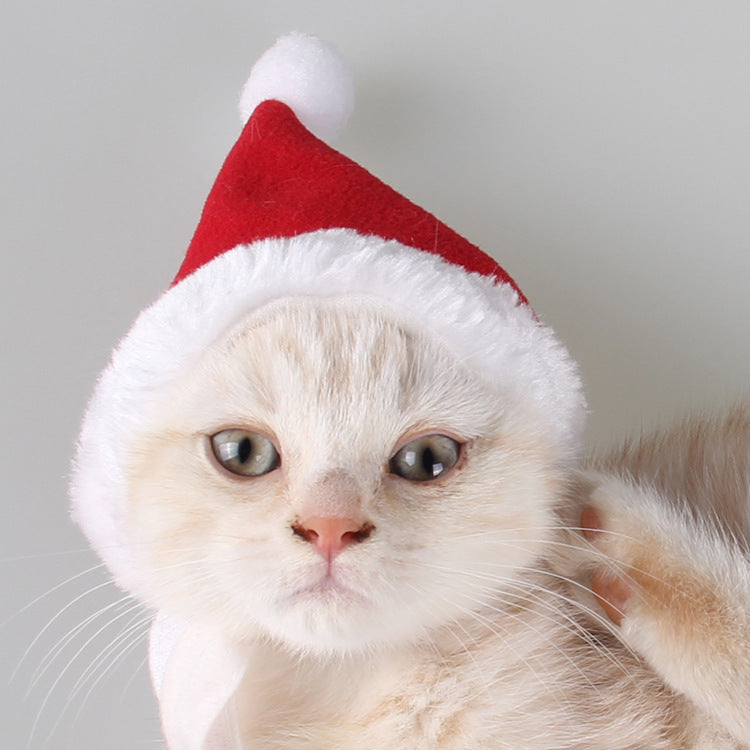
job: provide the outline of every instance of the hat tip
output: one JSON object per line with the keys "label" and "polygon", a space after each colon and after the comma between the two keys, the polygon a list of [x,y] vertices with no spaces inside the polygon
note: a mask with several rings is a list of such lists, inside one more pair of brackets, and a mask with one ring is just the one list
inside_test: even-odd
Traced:
{"label": "hat tip", "polygon": [[292,32],[279,38],[274,45],[263,54],[255,64],[241,94],[239,108],[243,123],[247,121],[260,103],[267,100],[278,100],[288,105],[305,127],[318,137],[327,142],[334,140],[343,129],[353,109],[354,103],[354,85],[351,71],[338,51],[330,44],[313,35],[300,32]]}

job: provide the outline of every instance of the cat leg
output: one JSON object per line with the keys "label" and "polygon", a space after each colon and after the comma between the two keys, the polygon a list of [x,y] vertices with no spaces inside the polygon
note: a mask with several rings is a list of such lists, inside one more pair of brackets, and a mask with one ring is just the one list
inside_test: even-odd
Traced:
{"label": "cat leg", "polygon": [[589,585],[599,608],[612,623],[619,638],[649,663],[667,684],[690,699],[741,741],[750,743],[750,562],[737,545],[654,492],[620,480],[606,477],[591,481],[591,490],[580,513],[580,537],[591,555],[585,565],[579,567],[575,578]]}

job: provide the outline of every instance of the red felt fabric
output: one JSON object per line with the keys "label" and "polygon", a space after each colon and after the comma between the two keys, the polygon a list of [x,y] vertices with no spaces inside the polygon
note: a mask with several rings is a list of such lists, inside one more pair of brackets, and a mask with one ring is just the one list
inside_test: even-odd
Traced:
{"label": "red felt fabric", "polygon": [[294,236],[319,229],[348,228],[363,234],[396,240],[405,245],[435,253],[467,270],[496,278],[500,282],[511,284],[524,304],[525,298],[512,279],[493,259],[427,212],[408,200],[355,163],[314,136],[302,125],[288,106],[278,101],[265,101],[257,107],[227,158],[207,199],[201,218],[182,265],[173,283],[178,282],[225,250],[263,238]]}

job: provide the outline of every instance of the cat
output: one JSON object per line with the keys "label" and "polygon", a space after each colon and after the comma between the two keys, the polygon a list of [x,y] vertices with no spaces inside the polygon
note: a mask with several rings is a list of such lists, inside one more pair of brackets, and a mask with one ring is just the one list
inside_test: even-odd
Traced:
{"label": "cat", "polygon": [[266,304],[207,348],[196,363],[166,386],[161,402],[127,452],[126,527],[139,568],[149,573],[141,593],[148,603],[214,629],[234,645],[247,667],[232,698],[232,748],[429,748],[613,749],[750,748],[750,497],[750,412],[739,408],[722,422],[702,422],[630,445],[618,454],[573,466],[531,406],[485,381],[442,341],[371,300],[297,297]]}

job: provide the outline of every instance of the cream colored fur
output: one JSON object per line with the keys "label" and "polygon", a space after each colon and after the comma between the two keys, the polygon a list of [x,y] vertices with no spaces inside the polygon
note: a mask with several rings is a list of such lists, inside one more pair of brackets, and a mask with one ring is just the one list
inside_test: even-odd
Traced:
{"label": "cream colored fur", "polygon": [[[750,739],[735,689],[746,689],[748,668],[727,688],[714,688],[747,651],[746,557],[727,540],[661,505],[655,495],[596,473],[569,483],[573,460],[533,404],[514,398],[481,378],[429,334],[416,331],[374,305],[302,300],[269,305],[207,351],[190,371],[176,380],[128,453],[126,532],[147,579],[142,588],[152,605],[219,628],[246,654],[249,671],[235,698],[244,748],[512,748],[516,749],[737,748]],[[595,567],[607,564],[632,573],[633,560],[662,585],[681,586],[683,570],[732,610],[717,609],[706,628],[672,634],[669,623],[699,616],[702,603],[687,599],[659,620],[640,603],[617,629],[582,589]],[[466,446],[457,472],[435,483],[415,484],[387,473],[388,460],[405,437],[427,431],[452,435]],[[280,448],[281,468],[260,478],[240,479],[220,470],[211,456],[207,438],[223,428],[240,426],[263,432]],[[375,526],[369,538],[344,550],[333,563],[333,584],[322,585],[328,563],[291,529],[300,516],[346,514],[356,510]],[[595,502],[620,545],[589,545],[574,529],[580,508]],[[633,551],[653,542],[670,568],[653,570]],[[702,644],[725,626],[737,642],[725,639],[702,652]],[[691,536],[670,546],[661,543],[685,528]],[[685,555],[695,542],[703,552],[693,560]],[[724,582],[718,560],[736,577]],[[618,506],[633,495],[647,498]]]}
{"label": "cream colored fur", "polygon": [[[722,418],[686,421],[669,431],[630,442],[610,455],[590,462],[590,473],[578,477],[576,496],[565,512],[571,520],[583,503],[596,508],[605,526],[593,545],[597,553],[606,555],[608,569],[626,577],[635,589],[627,604],[618,637],[641,656],[675,689],[684,694],[745,742],[750,744],[750,561],[748,554],[750,519],[750,410],[737,407]],[[559,570],[585,584],[602,559],[585,554],[586,563],[569,553]]]}

